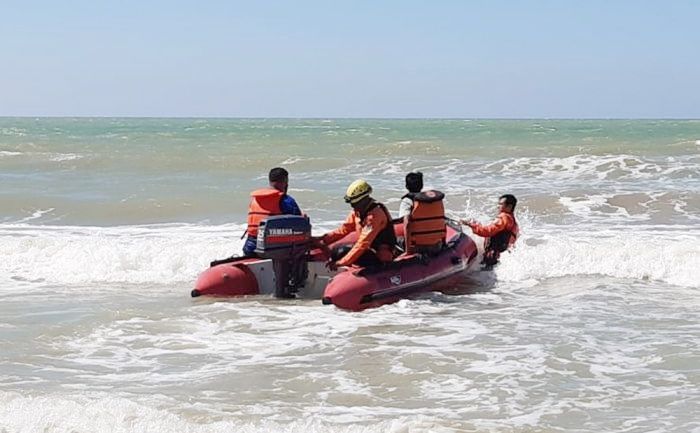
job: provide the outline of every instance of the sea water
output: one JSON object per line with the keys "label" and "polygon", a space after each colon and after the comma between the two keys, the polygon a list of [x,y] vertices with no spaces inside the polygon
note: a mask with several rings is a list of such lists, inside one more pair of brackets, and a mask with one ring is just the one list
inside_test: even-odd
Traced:
{"label": "sea water", "polygon": [[[553,432],[699,432],[700,425],[700,120],[454,120],[0,118],[0,432],[451,432],[474,431]],[[281,165],[290,171],[290,193],[311,218],[316,235],[333,228],[350,210],[342,200],[347,184],[363,177],[374,187],[374,194],[396,214],[407,171],[422,170],[426,186],[444,191],[449,216],[489,221],[496,214],[499,195],[516,194],[522,237],[493,273],[476,272],[463,277],[461,297],[433,294],[354,314],[311,300],[278,300],[262,297],[225,300],[189,298],[195,278],[212,260],[240,252],[249,191],[266,185],[267,171]]]}

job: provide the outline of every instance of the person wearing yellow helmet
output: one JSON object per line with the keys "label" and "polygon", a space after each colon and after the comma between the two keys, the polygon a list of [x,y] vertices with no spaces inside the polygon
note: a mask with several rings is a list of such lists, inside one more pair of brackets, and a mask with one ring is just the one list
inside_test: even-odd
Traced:
{"label": "person wearing yellow helmet", "polygon": [[350,184],[346,192],[344,199],[353,209],[339,228],[322,236],[321,240],[325,245],[329,245],[354,231],[358,233],[358,238],[354,245],[340,258],[338,253],[328,262],[328,267],[334,271],[339,266],[357,265],[362,266],[370,266],[392,261],[394,256],[396,241],[391,215],[385,206],[371,197],[372,187],[364,179],[358,179]]}

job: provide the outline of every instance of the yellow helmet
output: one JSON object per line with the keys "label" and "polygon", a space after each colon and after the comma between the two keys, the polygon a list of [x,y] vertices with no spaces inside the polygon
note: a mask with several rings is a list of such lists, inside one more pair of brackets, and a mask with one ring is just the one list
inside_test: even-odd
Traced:
{"label": "yellow helmet", "polygon": [[346,203],[354,204],[358,202],[364,198],[370,195],[372,191],[372,187],[363,179],[358,179],[350,184],[346,192],[344,199]]}

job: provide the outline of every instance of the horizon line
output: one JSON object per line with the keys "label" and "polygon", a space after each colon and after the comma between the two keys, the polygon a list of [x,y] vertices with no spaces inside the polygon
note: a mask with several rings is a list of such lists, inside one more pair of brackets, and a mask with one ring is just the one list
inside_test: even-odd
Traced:
{"label": "horizon line", "polygon": [[463,120],[475,121],[488,120],[504,120],[509,121],[536,120],[674,120],[693,121],[700,120],[700,117],[577,117],[416,117],[412,116],[404,117],[374,117],[352,116],[343,117],[331,116],[326,117],[306,116],[272,116],[268,117],[258,116],[153,116],[127,115],[0,115],[0,119],[155,119],[203,119],[226,120]]}

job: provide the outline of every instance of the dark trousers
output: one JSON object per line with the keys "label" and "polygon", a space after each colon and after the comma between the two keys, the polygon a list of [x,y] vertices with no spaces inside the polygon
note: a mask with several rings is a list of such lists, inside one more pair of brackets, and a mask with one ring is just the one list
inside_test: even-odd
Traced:
{"label": "dark trousers", "polygon": [[[358,259],[354,264],[358,266],[364,267],[377,266],[383,263],[378,259],[376,255],[372,250],[368,250],[362,255]],[[333,248],[331,252],[331,259],[334,261],[338,261],[343,257],[350,251],[352,247],[347,245],[344,245]]]}
{"label": "dark trousers", "polygon": [[481,262],[484,270],[489,270],[493,268],[497,263],[498,265],[498,260],[500,256],[500,252],[499,252],[494,249],[487,247],[484,252],[483,258]]}
{"label": "dark trousers", "polygon": [[244,256],[249,257],[257,257],[257,254],[255,252],[256,247],[257,243],[257,238],[249,236],[247,236],[246,240],[243,247],[243,252]]}

